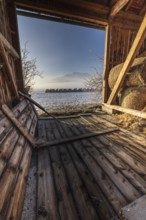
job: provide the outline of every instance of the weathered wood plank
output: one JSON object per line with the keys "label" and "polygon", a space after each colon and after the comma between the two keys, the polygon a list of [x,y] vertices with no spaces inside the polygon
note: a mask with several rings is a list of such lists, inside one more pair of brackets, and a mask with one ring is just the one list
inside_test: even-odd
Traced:
{"label": "weathered wood plank", "polygon": [[145,2],[142,8],[139,13],[139,15],[144,15],[146,12],[146,4]]}
{"label": "weathered wood plank", "polygon": [[0,40],[3,44],[4,46],[11,54],[12,55],[16,58],[19,59],[19,56],[15,49],[13,47],[6,39],[2,34],[1,32],[0,34]]}
{"label": "weathered wood plank", "polygon": [[[86,113],[82,114],[72,115],[61,116],[57,116],[54,118],[58,119],[65,119],[78,118],[81,116],[89,116],[92,114],[90,113]],[[55,119],[51,117],[39,117],[39,120],[52,120],[50,119],[54,120]],[[101,112],[101,114],[102,114],[102,113]],[[104,114],[104,113],[103,112],[103,114]]]}
{"label": "weathered wood plank", "polygon": [[[111,117],[108,115],[101,115],[103,116],[98,115],[98,116],[93,114],[92,116],[97,123],[99,122],[106,125],[108,127],[116,127],[120,128],[120,132],[121,132],[129,136],[129,138],[132,138],[132,141],[134,137],[134,141],[144,145],[145,146],[146,146],[146,142],[145,137],[141,136],[140,134],[138,135],[135,133],[123,128],[119,126],[117,126],[117,125],[112,118],[113,117]],[[105,128],[104,126],[103,128]]]}
{"label": "weathered wood plank", "polygon": [[141,176],[146,179],[145,176],[146,175],[146,171],[145,166],[140,162],[142,161],[138,161],[137,158],[133,157],[132,153],[131,155],[130,153],[126,148],[125,150],[123,146],[121,149],[121,145],[117,144],[115,140],[111,139],[108,137],[98,137],[98,138],[105,146],[110,147],[110,151],[117,155],[120,158],[134,170]]}
{"label": "weathered wood plank", "polygon": [[[8,162],[11,155],[14,150],[15,146],[16,146],[17,142],[19,143],[20,134],[16,131],[18,130],[13,129],[5,140],[1,143],[0,160],[0,177],[7,163]],[[31,111],[31,110],[28,111],[24,114],[26,115],[22,115],[19,120],[20,120],[20,121],[23,125],[27,126],[28,130],[30,128],[28,127],[30,124],[28,119],[30,115]]]}
{"label": "weathered wood plank", "polygon": [[8,107],[8,106],[4,104],[2,107],[2,110],[3,112],[9,119],[20,132],[26,139],[27,140],[28,140],[30,144],[34,147],[34,138],[30,135],[28,130],[22,126],[22,124],[18,121],[13,113]]}
{"label": "weathered wood plank", "polygon": [[[103,106],[110,110],[112,110],[112,115],[114,111],[115,112],[116,111],[126,113],[132,115],[142,118],[146,119],[146,113],[145,112],[132,109],[124,108],[120,106],[114,105],[103,104]],[[105,108],[102,109],[105,110]],[[109,112],[107,109],[108,113],[109,113]]]}
{"label": "weathered wood plank", "polygon": [[[68,178],[71,190],[79,212],[80,217],[83,219],[98,219],[98,216],[91,202],[91,199],[88,194],[86,190],[82,185],[82,182],[74,165],[74,163],[69,154],[65,146],[63,145],[62,144],[58,150],[60,154],[61,159]],[[54,135],[55,135],[57,139],[63,137],[64,137],[62,128],[61,127],[61,123],[55,123],[56,127],[56,128],[54,131]],[[70,145],[65,145],[71,147],[73,147]],[[88,207],[88,210],[85,208]],[[80,201],[79,199],[80,197]],[[86,212],[84,211],[86,210]]]}
{"label": "weathered wood plank", "polygon": [[32,99],[27,95],[19,91],[18,94],[19,92],[19,96],[20,95],[28,100],[33,104],[35,105],[43,111],[49,116],[50,116],[55,119],[57,119],[55,117],[51,115],[48,111],[44,110],[46,109],[38,103]]}
{"label": "weathered wood plank", "polygon": [[110,163],[101,151],[100,152],[94,148],[94,146],[90,143],[85,141],[81,141],[88,152],[102,168],[104,171],[111,179],[119,190],[125,197],[127,200],[127,201],[131,202],[137,198],[141,196],[141,195],[137,189],[128,181],[120,171],[118,173],[116,167]]}
{"label": "weathered wood plank", "polygon": [[6,215],[5,219],[8,220],[12,218],[15,219],[21,219],[21,217],[23,205],[24,198],[26,186],[27,181],[27,177],[29,169],[31,157],[32,150],[31,149],[27,144],[25,147],[26,149],[23,156],[20,166],[20,171],[19,176],[17,180],[16,185],[14,190],[13,195],[10,201],[10,204],[6,213]]}
{"label": "weathered wood plank", "polygon": [[[121,165],[121,161],[119,162],[116,157],[112,154],[111,153],[109,148],[105,149],[105,145],[99,142],[97,137],[93,138],[89,139],[91,140],[82,140],[82,142],[84,146],[92,157],[97,161],[103,169],[105,173],[110,176],[110,177],[117,187],[127,199],[127,200],[132,201],[135,197],[136,195],[136,198],[141,195],[139,192],[144,193],[146,192],[145,188],[146,184],[144,180],[139,176],[135,173],[136,174],[132,174],[132,170],[131,172],[129,172],[129,168],[125,167],[123,162],[123,166]],[[83,128],[78,125],[77,128],[79,131],[77,132],[82,132]],[[112,136],[116,136],[118,140],[121,137],[117,137],[117,135],[113,134],[112,134]],[[95,146],[99,150],[95,151]],[[136,176],[139,181],[135,180]],[[111,134],[106,134],[107,137]],[[126,187],[123,185],[127,184],[127,186]],[[111,139],[111,141],[109,143],[113,141]],[[123,144],[121,143],[122,144],[118,146],[120,146]],[[126,171],[127,168],[127,173]]]}
{"label": "weathered wood plank", "polygon": [[128,11],[128,10],[134,1],[135,0],[130,0],[125,7],[124,11],[125,10],[126,11]]}
{"label": "weathered wood plank", "polygon": [[53,177],[53,172],[50,157],[49,153],[47,150],[43,150],[38,153],[38,181],[37,200],[37,219],[40,220],[47,220],[51,218],[53,220],[60,220],[59,212],[58,207],[57,194],[56,194],[54,178]]}
{"label": "weathered wood plank", "polygon": [[105,44],[104,59],[104,76],[103,80],[102,93],[102,102],[105,103],[107,102],[108,98],[108,94],[109,90],[108,83],[109,67],[110,54],[111,46],[111,24],[107,24],[109,25],[106,28],[106,33]]}
{"label": "weathered wood plank", "polygon": [[75,151],[73,147],[68,146],[70,144],[67,144],[67,146],[69,153],[73,160],[81,178],[88,192],[89,196],[93,203],[99,215],[100,219],[109,219],[115,216],[116,214],[113,209],[113,208],[108,200],[101,190],[100,188],[94,180],[94,179],[87,167],[84,164],[80,158]]}
{"label": "weathered wood plank", "polygon": [[39,148],[49,147],[53,146],[67,143],[76,141],[92,137],[100,135],[103,135],[107,133],[119,131],[119,129],[117,128],[112,129],[114,128],[110,129],[108,129],[103,131],[99,131],[92,133],[84,134],[74,137],[65,138],[60,140],[50,141],[45,143],[44,144],[42,139],[42,143],[39,143],[39,140],[38,143],[36,141],[36,146]]}
{"label": "weathered wood plank", "polygon": [[[60,154],[67,174],[72,192],[75,201],[79,211],[79,215],[81,216],[81,219],[88,220],[99,219],[96,210],[91,201],[91,199],[88,194],[85,188],[84,187],[79,175],[70,156],[65,147],[61,145],[59,149]],[[86,208],[87,206],[88,208],[88,209]]]}
{"label": "weathered wood plank", "polygon": [[59,202],[58,206],[61,219],[68,220],[68,219],[75,220],[79,219],[78,216],[77,212],[70,188],[63,166],[60,159],[59,153],[56,147],[53,147],[49,149],[53,170],[56,187],[58,198],[59,196]]}
{"label": "weathered wood plank", "polygon": [[16,82],[14,76],[14,72],[13,74],[12,69],[9,62],[8,63],[7,55],[5,51],[4,47],[0,41],[0,51],[1,49],[0,57],[1,57],[4,64],[4,68],[5,68],[9,78],[11,82],[12,87],[14,91],[14,93],[18,98],[18,94]]}
{"label": "weathered wood plank", "polygon": [[116,172],[121,172],[126,179],[141,193],[144,194],[146,193],[146,181],[136,172],[127,164],[122,161],[122,159],[117,156],[118,155],[113,153],[111,149],[106,147],[106,151],[105,149],[105,145],[104,145],[96,138],[95,138],[91,140],[91,142],[98,150],[100,152],[112,163],[115,168]]}
{"label": "weathered wood plank", "polygon": [[111,9],[109,18],[110,17],[111,18],[115,16],[120,10],[123,10],[121,9],[125,7],[124,6],[131,0],[118,0],[112,8]]}
{"label": "weathered wood plank", "polygon": [[[38,154],[38,176],[37,199],[37,219],[41,220],[42,219],[46,219],[51,218],[55,220],[59,220],[60,219],[58,207],[57,193],[56,192],[55,184],[51,162],[50,155],[47,149],[43,150],[41,150]],[[47,141],[47,132],[45,129],[45,121],[39,121],[38,124],[38,136],[41,140],[41,138],[46,141]],[[49,203],[47,202],[50,201]]]}
{"label": "weathered wood plank", "polygon": [[[31,153],[32,151],[28,143],[25,144],[26,141],[24,137],[20,135],[19,140],[18,138],[19,134],[14,129],[14,138],[11,137],[11,141],[9,144],[6,139],[6,145],[1,151],[2,155],[0,155],[0,156],[4,156],[4,152],[5,153],[7,164],[5,171],[2,176],[1,179],[0,183],[2,196],[1,205],[1,210],[2,216],[8,215],[3,219],[9,219],[10,215],[14,215],[14,220],[16,215],[19,219],[21,215],[23,204],[25,190],[26,182],[26,177],[28,173],[29,165],[31,157]],[[34,134],[35,125],[34,120],[35,122],[35,114],[32,109],[31,107],[29,110],[30,111],[26,111],[24,117],[23,114],[20,118],[21,123],[25,125],[28,130],[33,134]],[[6,185],[6,190],[4,190],[1,184]],[[11,177],[7,180],[5,173]],[[5,164],[4,163],[3,166],[3,170],[5,166]],[[3,158],[0,157],[1,162]],[[15,136],[17,140],[15,142]],[[12,148],[11,146],[13,146],[13,150]],[[24,172],[23,174],[23,170],[24,168]],[[7,183],[5,184],[5,180]],[[22,165],[20,164],[23,163]],[[12,202],[11,201],[12,198]]]}
{"label": "weathered wood plank", "polygon": [[[55,4],[55,8],[52,0],[49,5],[43,4],[39,1],[37,4],[24,0],[17,0],[16,3],[17,6],[22,9],[28,9],[28,10],[32,9],[44,13],[57,15],[60,17],[66,18],[70,18],[72,21],[77,20],[81,22],[81,24],[85,22],[94,24],[107,25],[108,23],[108,15],[110,11],[110,8],[102,4],[98,4],[97,2],[78,1],[71,1],[63,0],[62,2],[62,6],[56,2]],[[126,13],[122,11],[121,10],[117,16],[116,15],[116,20],[118,24],[122,24],[126,22],[124,21],[127,20],[127,22],[132,21],[136,24],[136,23],[141,21],[141,16],[137,16],[136,14],[130,13]]]}
{"label": "weathered wood plank", "polygon": [[[123,196],[115,186],[111,180],[101,168],[90,155],[85,149],[85,148],[82,143],[82,142],[79,141],[77,142],[72,143],[73,148],[74,146],[75,151],[82,161],[86,164],[86,166],[89,170],[93,176],[96,182],[101,189],[106,195],[107,198],[109,199],[112,206],[116,213],[118,214],[119,210],[122,206],[122,204],[128,204]],[[62,123],[62,125],[63,131],[66,133],[70,132],[74,133],[73,130],[74,130],[73,126],[70,126],[70,129],[65,129],[65,128]],[[78,129],[78,134],[79,136],[80,132]]]}
{"label": "weathered wood plank", "polygon": [[[22,157],[22,152],[20,157],[15,158],[15,153],[17,153],[16,150],[10,159],[8,163],[8,164],[7,168],[2,177],[0,183],[0,195],[1,193],[0,202],[0,217],[2,216],[2,212],[4,212],[6,211],[5,207],[10,199],[13,192],[14,186],[17,179],[19,172],[19,168],[18,170]],[[22,148],[25,149],[22,145],[21,146],[21,150]],[[24,142],[20,144],[23,144],[24,146]]]}
{"label": "weathered wood plank", "polygon": [[118,78],[112,91],[107,103],[110,104],[112,104],[114,102],[117,95],[120,89],[123,84],[124,80],[126,76],[126,73],[129,69],[136,56],[137,53],[142,44],[144,39],[145,39],[146,33],[146,15],[145,15],[139,29],[134,41],[131,48],[125,61],[121,71]]}

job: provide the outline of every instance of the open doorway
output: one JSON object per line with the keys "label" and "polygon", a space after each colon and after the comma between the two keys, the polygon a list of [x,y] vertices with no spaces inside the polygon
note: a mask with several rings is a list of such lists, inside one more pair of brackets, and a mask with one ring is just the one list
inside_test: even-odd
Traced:
{"label": "open doorway", "polygon": [[18,22],[21,48],[27,47],[28,54],[28,60],[32,60],[36,58],[36,64],[40,72],[42,72],[42,77],[35,77],[32,83],[34,82],[32,93],[32,98],[38,102],[51,112],[68,113],[79,112],[84,109],[85,113],[87,108],[90,112],[90,107],[96,108],[101,102],[102,75],[103,71],[103,63],[104,49],[105,33],[104,29],[98,29],[56,22],[24,16],[18,15]]}

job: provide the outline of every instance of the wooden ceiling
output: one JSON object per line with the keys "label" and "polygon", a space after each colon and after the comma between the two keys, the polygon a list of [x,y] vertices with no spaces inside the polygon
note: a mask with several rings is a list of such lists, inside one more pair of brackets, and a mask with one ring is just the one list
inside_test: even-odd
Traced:
{"label": "wooden ceiling", "polygon": [[125,26],[137,29],[143,17],[146,12],[146,0],[71,0],[19,0],[15,0],[16,6],[19,9],[27,10],[33,12],[37,12],[53,16],[59,17],[64,20],[66,19],[74,21],[87,22],[93,24],[105,26],[111,21],[116,24]]}

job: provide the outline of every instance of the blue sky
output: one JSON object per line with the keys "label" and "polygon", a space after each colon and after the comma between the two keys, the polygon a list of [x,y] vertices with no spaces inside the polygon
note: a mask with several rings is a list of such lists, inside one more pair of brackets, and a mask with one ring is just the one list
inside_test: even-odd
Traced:
{"label": "blue sky", "polygon": [[27,41],[27,47],[30,52],[30,58],[37,58],[39,68],[43,73],[43,78],[35,78],[35,89],[58,88],[66,88],[83,87],[85,79],[89,77],[90,75],[95,73],[95,68],[101,73],[103,69],[103,63],[98,60],[98,57],[103,57],[104,51],[104,47],[105,35],[104,31],[72,25],[42,20],[20,16],[18,16],[18,20],[20,40],[21,45],[22,49]]}

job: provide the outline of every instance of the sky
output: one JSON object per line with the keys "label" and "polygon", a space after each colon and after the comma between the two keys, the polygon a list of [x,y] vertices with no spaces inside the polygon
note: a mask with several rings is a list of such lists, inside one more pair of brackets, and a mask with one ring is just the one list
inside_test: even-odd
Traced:
{"label": "sky", "polygon": [[37,64],[43,76],[42,78],[36,77],[35,82],[34,88],[37,89],[62,88],[80,88],[85,86],[85,80],[95,73],[96,71],[101,72],[103,71],[103,62],[98,58],[103,58],[104,54],[104,50],[105,32],[103,31],[89,28],[61,23],[49,21],[33,18],[18,16],[18,23],[20,40],[21,48],[24,48],[25,43],[27,42],[27,48],[30,52],[29,57],[30,59],[37,58]]}

